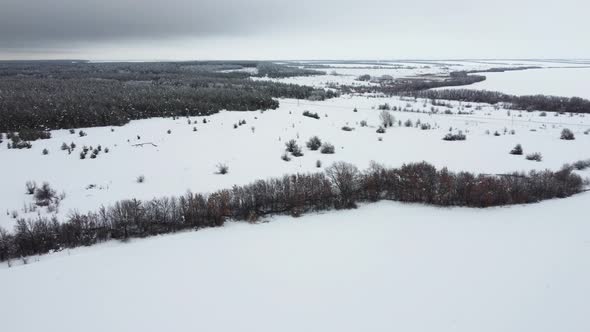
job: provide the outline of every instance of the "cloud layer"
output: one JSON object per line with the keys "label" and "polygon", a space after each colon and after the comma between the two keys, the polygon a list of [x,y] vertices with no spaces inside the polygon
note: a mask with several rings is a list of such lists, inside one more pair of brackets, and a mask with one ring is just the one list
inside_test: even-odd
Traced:
{"label": "cloud layer", "polygon": [[346,58],[357,57],[374,58],[510,57],[589,57],[590,53],[584,14],[590,6],[577,0],[565,0],[550,4],[527,0],[500,0],[484,3],[462,0],[408,2],[397,0],[321,0],[311,1],[257,0],[243,1],[221,0],[53,0],[3,0],[0,10],[0,58],[108,57],[113,58],[288,58]]}

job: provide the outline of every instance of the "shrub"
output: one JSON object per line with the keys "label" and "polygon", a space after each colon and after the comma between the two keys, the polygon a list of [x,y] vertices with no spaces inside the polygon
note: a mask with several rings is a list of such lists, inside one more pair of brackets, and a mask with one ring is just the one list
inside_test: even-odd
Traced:
{"label": "shrub", "polygon": [[547,115],[548,114],[544,111],[539,114],[541,117],[546,117]]}
{"label": "shrub", "polygon": [[79,133],[79,137],[83,137],[87,136],[87,133],[82,130],[80,130]]}
{"label": "shrub", "polygon": [[500,133],[497,131],[495,131],[494,134],[494,136],[500,136]]}
{"label": "shrub", "polygon": [[107,146],[104,150],[104,153],[109,153],[109,151],[110,151],[108,147]]}
{"label": "shrub", "polygon": [[535,161],[539,162],[542,161],[542,157],[541,153],[536,152],[534,153],[529,154],[524,157],[528,160]]}
{"label": "shrub", "polygon": [[322,143],[319,137],[317,136],[312,136],[306,144],[309,149],[315,151],[319,149],[321,147]]}
{"label": "shrub", "polygon": [[281,157],[282,160],[287,161],[287,162],[291,160],[291,159],[287,153],[284,153]]}
{"label": "shrub", "polygon": [[49,150],[46,148],[45,147],[42,151],[43,156],[44,155],[48,155],[49,154]]}
{"label": "shrub", "polygon": [[44,182],[40,188],[36,188],[35,191],[34,196],[36,205],[41,206],[49,206],[54,198],[56,197],[56,192],[50,186],[47,182]]}
{"label": "shrub", "polygon": [[69,133],[71,134],[75,134],[75,129],[69,129]]}
{"label": "shrub", "polygon": [[313,113],[309,111],[307,111],[307,110],[303,112],[303,116],[304,116],[316,119],[320,119],[320,117],[317,113]]}
{"label": "shrub", "polygon": [[63,142],[60,148],[62,151],[70,149],[69,148],[69,146],[64,142]]}
{"label": "shrub", "polygon": [[229,167],[225,164],[220,163],[216,165],[217,169],[217,174],[219,174],[223,175],[228,173],[229,171]]}
{"label": "shrub", "polygon": [[293,138],[285,143],[286,149],[286,151],[292,153],[297,149],[299,148],[297,143]]}
{"label": "shrub", "polygon": [[360,126],[363,127],[367,127],[368,125],[367,121],[365,120],[361,120],[360,122]]}
{"label": "shrub", "polygon": [[574,140],[575,138],[574,134],[570,129],[564,128],[561,133],[560,139],[565,140]]}
{"label": "shrub", "polygon": [[297,145],[296,146],[291,153],[294,157],[300,157],[304,155],[302,151],[301,152],[301,148]]}
{"label": "shrub", "polygon": [[515,155],[521,155],[523,154],[523,150],[521,144],[517,144],[510,152],[510,154]]}
{"label": "shrub", "polygon": [[413,125],[412,121],[409,119],[405,121],[404,124],[405,127],[412,127]]}
{"label": "shrub", "polygon": [[348,126],[343,126],[341,129],[344,131],[351,131],[354,129]]}
{"label": "shrub", "polygon": [[379,127],[376,131],[376,133],[383,134],[386,132],[385,128],[381,127]]}
{"label": "shrub", "polygon": [[322,163],[321,160],[317,160],[316,162],[316,166],[317,168],[321,168],[322,167]]}
{"label": "shrub", "polygon": [[145,181],[145,176],[143,175],[141,175],[137,177],[136,180],[137,183],[144,183]]}
{"label": "shrub", "polygon": [[466,140],[466,135],[464,135],[460,130],[457,134],[447,133],[443,138],[443,140],[448,141],[461,141]]}
{"label": "shrub", "polygon": [[379,105],[378,108],[380,110],[391,110],[391,108],[389,104],[388,103],[384,103],[386,104]]}
{"label": "shrub", "polygon": [[323,154],[334,154],[335,152],[335,148],[332,144],[325,142],[322,145],[320,152]]}
{"label": "shrub", "polygon": [[26,194],[31,195],[33,195],[35,192],[37,185],[34,181],[27,181],[25,185],[26,190]]}
{"label": "shrub", "polygon": [[167,130],[167,134],[171,134],[173,132],[170,130],[171,129]]}

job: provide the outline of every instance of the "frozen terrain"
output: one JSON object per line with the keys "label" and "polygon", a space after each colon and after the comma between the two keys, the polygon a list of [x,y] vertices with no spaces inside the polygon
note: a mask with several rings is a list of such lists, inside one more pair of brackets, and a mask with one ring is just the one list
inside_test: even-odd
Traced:
{"label": "frozen terrain", "polygon": [[357,331],[552,332],[556,331],[583,332],[590,330],[590,226],[585,217],[590,195],[585,193],[567,199],[547,201],[539,204],[486,209],[442,208],[385,202],[363,206],[356,210],[304,216],[300,218],[276,217],[271,222],[257,225],[228,223],[225,227],[132,241],[126,244],[114,242],[89,248],[81,248],[41,257],[37,262],[0,269],[2,326],[4,331],[143,331]]}
{"label": "frozen terrain", "polygon": [[[10,230],[18,217],[35,217],[39,213],[46,214],[46,208],[35,208],[31,196],[25,194],[26,181],[48,182],[60,193],[67,195],[56,213],[61,219],[73,211],[87,212],[123,199],[135,198],[142,199],[183,194],[187,191],[208,192],[283,174],[318,171],[316,161],[321,160],[324,166],[341,160],[353,163],[363,170],[372,160],[390,166],[425,160],[439,167],[485,173],[499,173],[535,169],[557,169],[565,163],[590,158],[590,135],[584,134],[590,127],[590,118],[577,115],[543,116],[538,112],[495,110],[490,106],[467,104],[453,103],[452,107],[434,106],[440,114],[428,114],[433,108],[428,101],[344,96],[322,102],[283,100],[279,109],[263,112],[224,112],[203,118],[162,118],[134,121],[122,127],[104,127],[84,129],[88,136],[81,137],[66,130],[52,131],[52,139],[35,141],[31,150],[8,150],[5,144],[0,145],[0,158],[20,166],[3,175],[0,190],[0,225]],[[304,156],[286,162],[281,159],[287,140],[296,139],[302,147],[314,134],[336,146],[336,154],[326,155],[304,149]],[[391,112],[400,123],[383,134],[377,134],[376,130],[380,123],[378,105],[386,103],[407,110]],[[526,153],[541,152],[544,158],[542,162],[534,162],[507,153],[519,142]],[[96,159],[80,159],[79,154],[83,146],[96,148],[99,144],[110,153],[101,152]],[[452,128],[453,132],[461,130],[468,136],[464,142],[448,142],[441,139]],[[563,127],[572,129],[578,139],[564,142],[558,138]],[[229,175],[215,174],[218,162],[229,165]],[[77,147],[71,154],[59,148],[64,143],[75,143]],[[302,116],[305,109],[319,114],[320,120]],[[417,121],[432,126],[428,131],[416,127]],[[243,119],[247,123],[234,130],[234,125]],[[143,174],[145,183],[137,183],[136,179]],[[344,125],[355,129],[349,132],[341,130]],[[403,125],[408,119],[412,122],[411,128]],[[44,148],[50,150],[48,155],[41,154]],[[361,127],[361,121],[367,121],[368,127]],[[458,115],[458,111],[474,113]],[[444,114],[445,109],[453,114]]]}
{"label": "frozen terrain", "polygon": [[463,88],[494,91],[498,91],[509,94],[518,95],[531,95],[540,94],[570,97],[578,97],[590,99],[590,67],[584,68],[552,68],[534,69],[496,73],[484,73],[486,80],[468,86],[452,87],[450,88]]}

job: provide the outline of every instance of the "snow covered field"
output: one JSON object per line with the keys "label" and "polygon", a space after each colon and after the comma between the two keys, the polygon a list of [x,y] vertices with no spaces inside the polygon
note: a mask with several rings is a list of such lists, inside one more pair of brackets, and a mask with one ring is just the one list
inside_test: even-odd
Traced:
{"label": "snow covered field", "polygon": [[[134,121],[122,127],[87,128],[85,138],[66,130],[52,131],[52,139],[35,141],[31,150],[8,150],[5,144],[0,145],[0,159],[9,160],[18,167],[3,173],[0,189],[0,226],[10,229],[18,217],[34,217],[39,213],[46,214],[46,208],[35,208],[31,196],[25,194],[26,181],[47,182],[59,193],[64,192],[66,196],[55,214],[62,219],[72,211],[87,212],[123,199],[135,198],[142,199],[183,194],[188,190],[195,192],[208,192],[283,174],[318,171],[316,161],[320,159],[325,167],[340,160],[353,163],[363,170],[372,160],[390,166],[425,160],[439,167],[485,173],[499,173],[535,169],[557,169],[565,163],[590,158],[590,136],[583,133],[590,128],[590,117],[562,115],[541,117],[540,113],[498,110],[486,105],[480,110],[455,103],[453,108],[439,107],[439,114],[418,113],[430,111],[433,106],[423,101],[407,101],[396,98],[344,97],[321,102],[282,100],[280,109],[263,112],[224,112],[206,117],[208,123],[203,123],[203,118],[193,117],[189,125],[187,118],[163,118]],[[336,154],[326,155],[304,149],[304,156],[287,162],[281,159],[287,140],[296,139],[302,147],[314,134],[336,146]],[[405,109],[409,112],[391,112],[402,125],[390,129],[384,134],[376,134],[380,121],[377,106],[385,103]],[[534,162],[507,153],[519,142],[526,153],[541,152],[544,158],[542,162]],[[83,146],[96,148],[100,144],[103,150],[96,159],[80,159],[79,154]],[[466,132],[467,140],[463,142],[448,142],[441,139],[451,129]],[[558,138],[563,127],[572,129],[578,139],[564,142]],[[215,174],[218,162],[229,165],[229,175]],[[59,148],[64,143],[74,142],[77,147],[71,154]],[[302,116],[305,109],[319,114],[320,120]],[[417,120],[433,128],[425,131],[415,127]],[[234,130],[234,125],[243,119],[247,123]],[[354,127],[353,132],[342,131],[343,126]],[[143,174],[145,183],[137,183],[136,179]],[[473,114],[457,114],[460,109],[464,112],[473,110]],[[407,120],[412,121],[412,127],[403,127]],[[368,127],[360,127],[361,121],[367,121]],[[42,155],[43,149],[49,149],[49,155]],[[448,109],[454,114],[440,114]],[[34,211],[24,212],[33,206]]]}
{"label": "snow covered field", "polygon": [[457,87],[450,88],[463,88],[494,91],[498,91],[509,94],[518,95],[531,95],[540,94],[570,97],[578,97],[590,99],[590,67],[584,68],[551,68],[535,69],[497,73],[483,73],[488,78],[484,81],[467,86]]}
{"label": "snow covered field", "polygon": [[490,332],[555,331],[584,332],[590,330],[590,225],[586,217],[590,192],[565,199],[548,201],[538,204],[487,209],[441,208],[386,202],[363,206],[357,210],[332,212],[298,218],[276,217],[271,222],[257,225],[228,223],[225,227],[132,241],[126,244],[114,242],[89,248],[81,248],[41,257],[39,262],[11,267],[0,266],[0,307],[3,331],[236,331],[421,331]]}

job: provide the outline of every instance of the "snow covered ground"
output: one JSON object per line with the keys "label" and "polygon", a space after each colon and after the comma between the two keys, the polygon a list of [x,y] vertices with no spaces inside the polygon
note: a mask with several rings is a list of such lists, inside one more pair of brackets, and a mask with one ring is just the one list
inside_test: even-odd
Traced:
{"label": "snow covered ground", "polygon": [[[586,61],[560,60],[439,60],[401,60],[397,61],[369,61],[357,63],[340,63],[332,61],[303,61],[296,63],[302,65],[317,65],[328,66],[328,68],[309,68],[326,72],[326,75],[310,76],[304,77],[272,78],[262,77],[255,80],[266,80],[318,87],[329,87],[333,85],[367,85],[374,84],[367,81],[356,81],[359,76],[366,74],[376,78],[386,75],[396,78],[404,78],[425,75],[447,75],[453,71],[487,70],[491,68],[506,67],[534,67],[554,68],[590,66],[590,62]],[[569,88],[580,89],[572,83],[560,88],[562,92]],[[570,76],[562,76],[563,79],[576,80],[577,75],[570,72]],[[549,76],[539,78],[546,81],[545,86],[558,83],[548,80]],[[505,81],[496,85],[500,90],[504,85]],[[503,73],[485,73],[495,76]],[[519,82],[531,85],[529,81]],[[512,83],[508,86],[518,86]]]}
{"label": "snow covered ground", "polygon": [[468,86],[454,87],[449,88],[463,88],[504,92],[504,93],[516,95],[531,95],[540,94],[570,97],[578,97],[590,99],[590,67],[584,68],[551,68],[535,69],[497,73],[484,73],[486,80]]}
{"label": "snow covered ground", "polygon": [[332,212],[298,218],[278,217],[265,224],[228,223],[225,227],[131,241],[126,244],[114,242],[89,248],[81,248],[41,257],[39,262],[0,268],[2,331],[143,331],[389,331],[490,332],[555,331],[584,332],[590,330],[590,225],[586,217],[590,192],[566,199],[548,201],[538,204],[487,209],[443,208],[388,202],[366,205],[356,210]]}
{"label": "snow covered ground", "polygon": [[[207,124],[200,117],[184,118],[162,118],[134,121],[122,127],[87,128],[85,138],[65,130],[52,131],[52,139],[35,141],[31,150],[8,150],[5,143],[0,146],[0,158],[19,166],[8,172],[1,172],[0,201],[0,225],[10,230],[18,217],[35,217],[39,213],[46,214],[46,208],[35,208],[31,196],[25,194],[26,181],[47,182],[60,193],[64,192],[66,196],[55,215],[62,219],[72,211],[87,212],[123,199],[137,198],[142,199],[183,194],[188,190],[195,192],[208,192],[273,176],[303,172],[317,172],[316,161],[320,159],[325,167],[340,160],[353,163],[364,170],[372,160],[390,166],[425,160],[439,167],[476,172],[495,173],[535,169],[557,169],[565,163],[590,158],[590,136],[583,133],[590,128],[590,117],[562,115],[557,117],[551,114],[543,118],[538,112],[495,110],[488,105],[477,111],[473,105],[454,103],[453,108],[437,107],[440,113],[448,109],[454,114],[426,114],[433,106],[423,101],[408,101],[397,98],[374,98],[347,96],[322,102],[283,100],[279,109],[263,112],[224,112],[206,117]],[[402,125],[390,129],[384,134],[376,134],[380,121],[377,106],[385,103],[405,109],[409,112],[391,112]],[[305,142],[314,135],[336,146],[335,155],[327,155],[305,149]],[[281,159],[287,141],[295,138],[304,149],[304,156],[287,162]],[[514,156],[507,153],[519,142],[526,153],[541,152],[544,158],[542,162],[527,161],[523,156]],[[79,154],[83,146],[96,148],[100,144],[103,150],[96,159],[80,159]],[[454,133],[461,129],[468,136],[465,142],[448,142],[441,139],[452,128]],[[573,141],[559,140],[561,130],[567,127],[574,131],[577,139]],[[218,162],[229,165],[229,175],[215,174]],[[74,142],[77,147],[71,154],[59,148],[64,143]],[[302,116],[305,109],[319,114],[320,120]],[[418,120],[434,129],[422,130],[414,126]],[[243,119],[247,123],[234,130],[234,125]],[[402,126],[407,119],[413,122],[412,128]],[[460,109],[464,112],[473,110],[474,115],[457,114]],[[145,176],[145,183],[136,183],[139,175]],[[342,131],[343,126],[354,127],[353,132]],[[361,121],[367,121],[368,127],[360,127]],[[44,148],[50,150],[48,155],[41,154]],[[497,130],[500,136],[493,135]]]}

